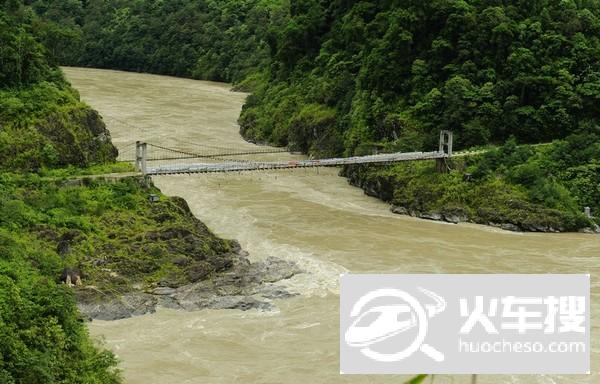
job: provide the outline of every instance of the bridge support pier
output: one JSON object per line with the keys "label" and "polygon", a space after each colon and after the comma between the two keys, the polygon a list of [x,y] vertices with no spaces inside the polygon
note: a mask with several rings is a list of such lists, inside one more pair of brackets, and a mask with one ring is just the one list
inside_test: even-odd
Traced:
{"label": "bridge support pier", "polygon": [[446,159],[444,158],[438,158],[437,160],[436,158],[436,162],[435,169],[436,167],[436,172],[441,173],[448,173],[449,171],[449,167],[446,162]]}
{"label": "bridge support pier", "polygon": [[140,172],[145,176],[147,173],[147,144],[140,141],[136,141],[136,154],[135,169]]}

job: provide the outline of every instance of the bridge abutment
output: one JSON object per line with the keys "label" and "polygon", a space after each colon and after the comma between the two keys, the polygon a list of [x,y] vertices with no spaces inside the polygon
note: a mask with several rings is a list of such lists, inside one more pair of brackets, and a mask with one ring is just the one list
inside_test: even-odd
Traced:
{"label": "bridge abutment", "polygon": [[448,166],[445,158],[439,158],[437,159],[436,160],[436,164],[435,166],[436,172],[441,173],[448,173],[449,171],[449,166]]}

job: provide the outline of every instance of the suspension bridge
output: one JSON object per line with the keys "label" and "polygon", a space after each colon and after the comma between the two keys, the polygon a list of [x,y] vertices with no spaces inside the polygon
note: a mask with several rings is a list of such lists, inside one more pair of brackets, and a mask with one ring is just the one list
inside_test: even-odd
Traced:
{"label": "suspension bridge", "polygon": [[250,171],[324,167],[331,167],[355,164],[386,164],[407,161],[430,160],[437,160],[438,168],[441,172],[447,168],[445,160],[452,156],[452,131],[441,131],[438,151],[428,152],[412,152],[386,153],[361,156],[319,159],[288,160],[266,161],[242,159],[242,156],[281,153],[289,152],[285,149],[270,148],[242,149],[236,149],[203,145],[203,151],[182,150],[148,142],[136,141],[135,146],[135,158],[122,160],[133,162],[137,171],[145,176],[205,173],[218,173]]}

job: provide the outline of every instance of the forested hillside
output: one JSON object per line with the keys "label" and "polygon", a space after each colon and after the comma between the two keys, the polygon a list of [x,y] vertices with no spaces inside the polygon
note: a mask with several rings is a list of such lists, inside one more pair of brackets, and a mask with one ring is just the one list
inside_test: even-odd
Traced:
{"label": "forested hillside", "polygon": [[321,154],[336,152],[356,153],[377,147],[400,148],[431,148],[441,128],[455,131],[459,148],[506,141],[511,135],[523,143],[549,142],[575,132],[593,130],[600,117],[596,104],[600,98],[600,3],[596,0],[566,1],[551,0],[521,1],[369,1],[267,0],[225,1],[74,1],[36,0],[32,6],[43,18],[38,33],[60,63],[150,72],[214,80],[241,82],[250,77],[254,92],[241,117],[242,133],[249,138]]}
{"label": "forested hillside", "polygon": [[35,14],[28,8],[22,7],[19,1],[8,1],[0,10],[0,169],[15,171],[22,170],[37,170],[43,167],[56,167],[70,164],[82,166],[87,166],[116,159],[116,150],[110,141],[110,135],[96,112],[80,102],[77,92],[71,88],[58,68],[47,59],[46,48],[38,42],[33,33],[35,29]]}
{"label": "forested hillside", "polygon": [[[61,259],[50,250],[47,243],[28,233],[39,218],[39,212],[24,207],[23,199],[11,198],[11,175],[1,172],[0,180],[0,382],[9,384],[58,383],[118,383],[118,374],[113,370],[116,363],[112,354],[97,350],[92,344],[80,319],[72,293],[66,286],[57,284],[61,268]],[[83,165],[114,159],[116,152],[97,115],[78,101],[76,94],[63,79],[59,70],[46,61],[45,50],[32,35],[32,13],[17,1],[0,2],[0,170],[21,171],[68,164]],[[22,180],[24,191],[30,199],[36,199],[36,192],[27,181]]]}
{"label": "forested hillside", "polygon": [[[600,212],[597,181],[597,154],[600,141],[600,6],[599,0],[538,0],[530,1],[454,0],[321,1],[317,0],[139,1],[74,1],[36,0],[32,6],[43,19],[38,32],[60,63],[161,73],[202,79],[234,81],[240,89],[252,90],[240,118],[241,132],[248,140],[286,146],[318,156],[364,154],[380,151],[435,150],[440,129],[454,130],[457,149],[486,145],[501,145],[513,137],[517,144],[542,143],[569,139],[514,161],[494,162],[475,157],[453,171],[460,175],[475,168],[486,170],[467,177],[479,186],[502,182],[510,192],[493,200],[509,211],[507,195],[516,194],[530,213],[545,208],[568,212],[577,229],[587,221],[580,215],[585,204]],[[454,203],[470,212],[471,219],[483,221],[471,200],[455,199]],[[418,176],[413,180],[442,186],[441,175]],[[567,147],[579,154],[563,162],[557,153]],[[424,199],[439,207],[444,200],[435,193]],[[500,222],[514,222],[514,218],[504,215]],[[374,176],[373,170],[359,174]]]}
{"label": "forested hillside", "polygon": [[258,0],[194,1],[190,0],[168,1],[143,1],[127,0],[113,1],[93,0],[89,1],[35,0],[31,7],[44,18],[36,26],[43,41],[56,61],[64,65],[110,68],[230,82],[238,82],[255,71],[268,65],[269,53],[266,35],[272,20],[287,17],[287,11],[282,0]]}
{"label": "forested hillside", "polygon": [[502,143],[512,135],[521,143],[547,142],[564,137],[571,133],[595,130],[600,120],[600,10],[599,1],[566,1],[550,0],[528,1],[342,1],[324,2],[305,0],[291,2],[289,22],[275,28],[275,38],[271,43],[272,61],[268,85],[258,89],[250,99],[241,119],[243,133],[249,137],[318,153],[345,150],[347,154],[370,150],[374,143],[402,149],[435,147],[440,128],[456,132],[458,148],[491,143]]}
{"label": "forested hillside", "polygon": [[[600,1],[587,1],[343,1],[325,2],[291,1],[289,20],[271,28],[271,64],[266,74],[267,81],[255,88],[240,117],[241,132],[250,139],[284,145],[320,156],[339,154],[369,154],[375,151],[435,150],[441,128],[455,132],[455,149],[509,142],[485,155],[455,161],[449,174],[437,174],[430,164],[401,164],[391,167],[354,167],[344,171],[353,183],[397,206],[396,211],[423,217],[497,225],[514,230],[540,231],[575,230],[591,225],[581,213],[586,205],[598,216],[600,200]],[[515,144],[553,142],[551,146],[519,147]]]}

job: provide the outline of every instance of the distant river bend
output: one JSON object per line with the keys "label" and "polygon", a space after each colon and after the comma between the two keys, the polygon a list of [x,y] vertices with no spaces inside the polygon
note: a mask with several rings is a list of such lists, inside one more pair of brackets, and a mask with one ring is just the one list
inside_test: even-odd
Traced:
{"label": "distant river bend", "polygon": [[[387,205],[363,194],[362,190],[349,186],[336,169],[322,169],[218,175],[170,176],[154,178],[155,184],[166,194],[184,197],[195,214],[221,237],[238,239],[254,259],[272,256],[296,260],[306,272],[284,283],[300,295],[294,298],[276,301],[279,311],[269,312],[208,310],[190,313],[164,310],[152,315],[111,322],[94,321],[90,326],[91,334],[102,338],[121,360],[126,382],[131,384],[266,383],[401,383],[403,378],[388,376],[340,376],[338,361],[338,275],[345,272],[424,273],[592,273],[592,376],[482,376],[477,383],[600,384],[600,240],[598,236],[574,234],[520,234],[467,224],[454,225],[419,220],[390,213]],[[135,139],[158,142],[168,147],[189,148],[194,143],[224,147],[256,147],[240,138],[236,121],[246,94],[229,92],[230,85],[160,76],[91,69],[65,68],[66,76],[80,92],[83,99],[104,116],[116,146],[123,150]],[[434,383],[469,383],[467,376],[438,376]],[[266,158],[295,159],[299,156],[276,154]]]}

